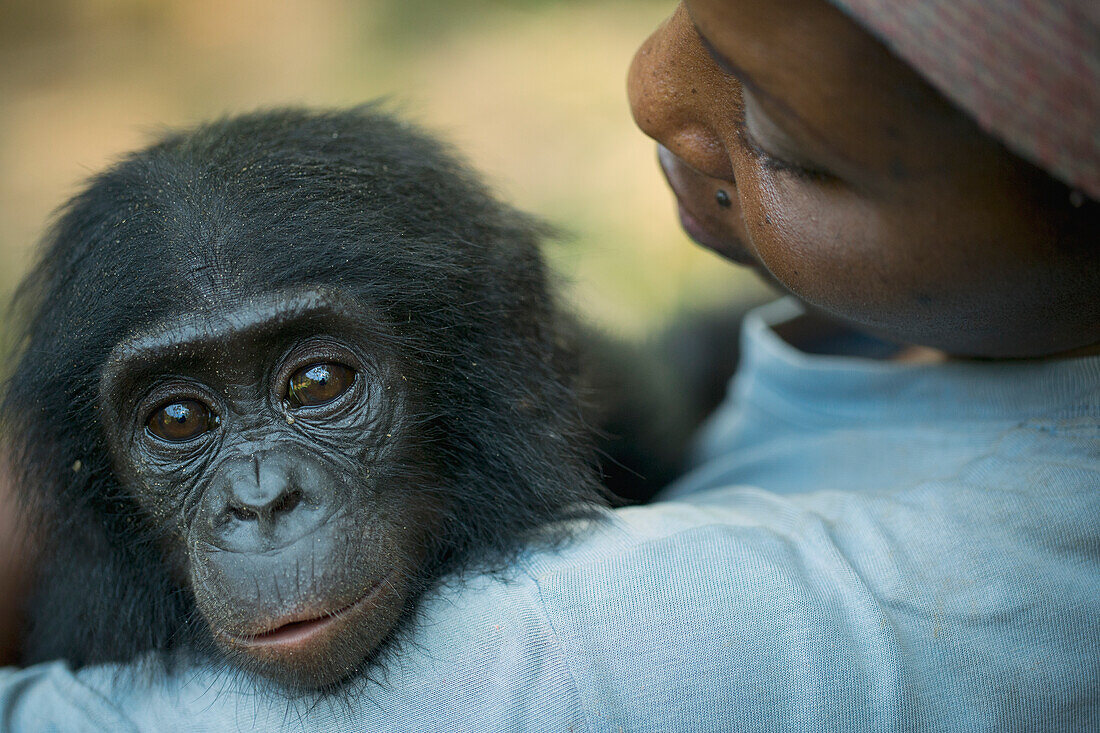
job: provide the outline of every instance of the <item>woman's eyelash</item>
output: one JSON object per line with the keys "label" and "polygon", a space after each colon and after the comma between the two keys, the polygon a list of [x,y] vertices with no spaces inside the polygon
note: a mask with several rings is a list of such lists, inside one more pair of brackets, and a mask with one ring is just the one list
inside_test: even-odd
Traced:
{"label": "woman's eyelash", "polygon": [[827,173],[786,161],[767,152],[753,139],[746,126],[743,112],[737,124],[737,132],[739,140],[745,150],[762,162],[765,167],[774,171],[792,175],[802,179],[818,181],[826,180],[830,177]]}
{"label": "woman's eyelash", "polygon": [[799,178],[805,180],[820,181],[831,178],[826,172],[793,163],[770,153],[757,143],[748,129],[744,100],[742,99],[735,122],[738,141],[743,149],[763,164],[767,169]]}

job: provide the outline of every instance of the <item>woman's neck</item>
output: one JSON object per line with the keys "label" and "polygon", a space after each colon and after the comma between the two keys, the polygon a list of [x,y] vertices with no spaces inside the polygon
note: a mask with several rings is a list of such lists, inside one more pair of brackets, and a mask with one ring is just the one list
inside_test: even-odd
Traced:
{"label": "woman's neck", "polygon": [[[852,328],[821,313],[808,310],[804,315],[776,326],[774,330],[783,340],[802,351],[812,354],[857,356],[909,364],[932,364],[955,360],[968,360],[972,357],[955,356],[931,347],[915,344],[895,344]],[[1100,343],[1040,357],[1032,357],[1027,360],[1062,359],[1100,355]],[[853,351],[852,345],[859,347]]]}

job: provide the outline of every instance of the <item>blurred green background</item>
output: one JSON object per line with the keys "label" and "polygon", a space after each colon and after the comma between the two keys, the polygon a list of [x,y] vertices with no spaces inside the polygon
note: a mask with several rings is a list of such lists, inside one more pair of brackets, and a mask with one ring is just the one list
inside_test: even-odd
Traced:
{"label": "blurred green background", "polygon": [[223,114],[288,103],[339,107],[386,96],[397,109],[448,139],[483,172],[501,196],[565,229],[567,236],[547,251],[577,309],[622,335],[640,336],[680,309],[760,295],[762,287],[754,278],[690,243],[677,227],[672,199],[656,167],[653,144],[632,126],[625,93],[625,73],[634,49],[672,9],[673,0],[472,0],[468,2],[433,0],[0,0],[0,296],[6,297],[32,259],[33,248],[53,210],[75,192],[83,179],[166,126],[185,125]]}

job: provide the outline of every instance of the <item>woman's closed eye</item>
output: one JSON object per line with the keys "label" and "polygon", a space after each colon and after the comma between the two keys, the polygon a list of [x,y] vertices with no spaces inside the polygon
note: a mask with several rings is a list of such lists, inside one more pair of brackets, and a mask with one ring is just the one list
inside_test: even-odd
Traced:
{"label": "woman's closed eye", "polygon": [[725,73],[733,77],[740,83],[742,101],[741,115],[737,122],[739,140],[744,150],[751,154],[770,170],[808,179],[819,180],[830,178],[830,174],[808,160],[806,156],[797,151],[797,147],[790,135],[772,121],[770,117],[762,111],[760,102],[745,82],[744,73],[736,65],[717,50],[696,26],[695,30],[702,45],[714,63]]}
{"label": "woman's closed eye", "polygon": [[761,110],[761,104],[749,89],[742,87],[743,110],[741,118],[738,122],[739,140],[748,152],[759,159],[768,169],[808,179],[821,180],[832,178],[830,174],[809,160],[808,156],[802,153],[793,138],[771,120],[769,116]]}

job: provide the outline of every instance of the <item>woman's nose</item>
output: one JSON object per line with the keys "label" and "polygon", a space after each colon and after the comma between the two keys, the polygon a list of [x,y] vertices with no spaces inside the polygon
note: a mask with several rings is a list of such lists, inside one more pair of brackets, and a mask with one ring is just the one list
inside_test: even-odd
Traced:
{"label": "woman's nose", "polygon": [[735,135],[740,106],[740,89],[737,81],[722,71],[708,55],[683,4],[644,42],[635,55],[628,74],[628,93],[635,122],[642,131],[662,144],[691,167],[710,177],[729,181],[733,181],[733,170],[729,155],[730,136]]}

